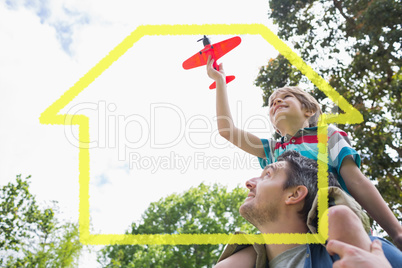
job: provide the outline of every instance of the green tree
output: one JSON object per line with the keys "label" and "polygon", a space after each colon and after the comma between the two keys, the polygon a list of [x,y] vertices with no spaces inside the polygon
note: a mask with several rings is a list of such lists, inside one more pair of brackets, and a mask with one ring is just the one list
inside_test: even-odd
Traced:
{"label": "green tree", "polygon": [[[377,187],[385,200],[401,221],[402,207],[400,202],[402,194],[402,164],[402,146],[401,142],[402,124],[401,56],[402,32],[402,2],[398,0],[335,0],[331,1],[317,0],[271,0],[269,16],[279,27],[278,37],[290,42],[299,53],[305,62],[311,66],[323,77],[347,100],[363,114],[364,122],[360,124],[339,126],[351,136],[355,147],[362,157],[362,171],[370,179],[378,182]],[[336,104],[331,104],[323,93],[315,87],[280,54],[278,57],[269,61],[267,65],[262,67],[254,83],[263,89],[264,106],[266,106],[268,98],[275,88],[286,85],[309,84],[313,94],[323,105],[324,112],[336,111]]]}
{"label": "green tree", "polygon": [[18,174],[15,183],[9,183],[0,189],[0,267],[53,267],[57,268],[62,267],[70,267],[74,266],[82,249],[82,245],[79,241],[78,225],[70,223],[60,224],[55,217],[55,208],[40,208],[36,201],[35,196],[30,193],[29,188],[29,183],[30,176],[24,179]]}
{"label": "green tree", "polygon": [[[209,186],[202,184],[197,187],[193,188],[182,194],[173,194],[169,196],[151,204],[142,216],[140,223],[133,223],[127,234],[173,234],[177,233],[184,234],[235,233],[235,231],[240,230],[250,233],[257,231],[241,217],[238,211],[239,207],[247,196],[246,188],[236,188],[229,193],[225,187],[217,185]],[[98,261],[105,267],[202,267],[213,267],[224,245],[112,245],[104,248],[98,256]]]}

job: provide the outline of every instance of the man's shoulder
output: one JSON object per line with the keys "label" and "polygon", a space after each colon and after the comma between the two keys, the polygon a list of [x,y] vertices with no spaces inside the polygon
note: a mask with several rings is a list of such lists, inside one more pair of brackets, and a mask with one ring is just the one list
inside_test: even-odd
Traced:
{"label": "man's shoulder", "polygon": [[[303,267],[312,267],[316,268],[320,267],[332,267],[333,262],[339,259],[339,258],[331,256],[326,250],[325,246],[321,244],[307,244],[307,249],[304,254],[306,263]],[[246,245],[232,244],[228,244],[225,248],[218,261],[219,262],[224,260],[228,258],[234,254],[249,247],[253,248],[256,254],[255,268],[264,268],[268,266],[268,260],[266,254],[265,246],[260,244]]]}

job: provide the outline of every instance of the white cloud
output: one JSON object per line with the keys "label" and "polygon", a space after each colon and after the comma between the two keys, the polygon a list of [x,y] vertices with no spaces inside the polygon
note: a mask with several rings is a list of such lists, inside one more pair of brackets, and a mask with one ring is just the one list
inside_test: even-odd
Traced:
{"label": "white cloud", "polygon": [[[80,30],[76,35],[85,37],[85,44],[77,48],[77,55],[84,55],[72,59],[62,51],[55,37],[55,30],[49,25],[41,24],[39,18],[27,10],[11,11],[3,9],[2,19],[15,26],[11,29],[3,29],[2,34],[8,37],[7,47],[3,50],[2,58],[8,59],[7,77],[2,78],[2,89],[7,89],[3,99],[1,119],[2,123],[9,126],[14,132],[2,133],[2,146],[10,152],[15,152],[10,156],[3,155],[4,163],[8,168],[1,169],[4,175],[10,176],[23,171],[33,175],[38,184],[33,184],[34,189],[40,190],[39,182],[52,190],[41,194],[41,198],[48,199],[64,198],[66,202],[73,196],[77,197],[77,149],[65,140],[63,126],[46,126],[38,124],[38,117],[43,110],[63,93],[97,61],[102,58],[114,45],[121,41],[125,31],[114,30],[112,26],[101,32],[101,25],[89,26]],[[210,82],[202,69],[187,71],[181,70],[181,61],[192,54],[198,44],[190,37],[176,38],[146,38],[137,44],[135,50],[131,50],[74,100],[79,103],[84,101],[95,102],[105,99],[111,102],[119,102],[119,114],[133,113],[133,103],[137,112],[146,111],[145,115],[150,121],[149,114],[150,103],[165,102],[173,104],[184,112],[188,118],[201,115],[211,120],[210,124],[215,128],[214,115],[214,93],[204,89]],[[226,70],[237,75],[240,82],[243,76],[236,73],[245,73],[247,69],[251,69],[251,76],[255,75],[256,68],[249,68],[251,58],[241,59],[245,68],[233,70],[237,59],[228,57]],[[183,155],[192,156],[192,149],[182,136],[181,147],[172,148]],[[158,130],[165,132],[168,141],[177,134],[172,127],[159,125]],[[128,88],[118,92],[113,86],[117,80],[122,85],[134,86],[134,91]],[[154,88],[147,89],[147,82],[157,78],[162,83]],[[91,168],[93,174],[102,174],[95,169],[102,166],[98,160]],[[244,96],[238,96],[233,99],[250,99],[250,92],[243,91]],[[117,96],[127,96],[133,96],[131,101],[125,103]],[[195,184],[188,179],[178,191]],[[60,194],[66,187],[71,190],[72,195]],[[247,80],[243,87],[248,89],[253,81]],[[176,66],[175,74],[167,72],[172,66]],[[190,176],[197,176],[203,179],[208,176],[194,173]],[[142,155],[149,156],[148,149],[143,149]],[[94,52],[86,58],[83,52]],[[161,185],[169,185],[168,180],[164,180]],[[163,195],[160,191],[152,199]],[[239,46],[238,51],[248,52]],[[38,155],[43,158],[43,162],[38,161]],[[160,122],[169,122],[161,117]],[[88,37],[85,33],[96,34]],[[29,135],[24,134],[29,127]],[[259,93],[255,91],[256,95],[259,101]],[[12,55],[4,51],[13,51]],[[152,151],[156,155],[162,152]],[[261,63],[266,61],[262,56]],[[157,42],[162,41],[163,45]]]}
{"label": "white cloud", "polygon": [[67,54],[63,52],[55,36],[55,30],[51,26],[41,23],[39,18],[28,9],[9,10],[0,3],[0,36],[1,42],[0,59],[0,86],[1,90],[0,107],[0,121],[3,129],[0,133],[0,177],[2,183],[14,179],[16,174],[32,175],[32,188],[39,198],[43,200],[61,199],[61,205],[78,204],[75,198],[71,200],[71,196],[78,197],[77,170],[73,166],[77,164],[77,153],[64,138],[63,128],[58,126],[54,127],[39,124],[39,116],[47,106],[61,96],[66,89],[74,82],[78,75],[75,71],[75,64]]}
{"label": "white cloud", "polygon": [[79,9],[74,6],[71,6],[71,1],[59,1],[37,0],[19,0],[15,1],[5,1],[5,7],[12,10],[17,11],[29,10],[35,14],[40,20],[41,24],[52,26],[56,31],[56,36],[63,49],[66,53],[71,54],[70,46],[73,41],[72,38],[74,31],[78,28],[90,22],[90,18],[88,14]]}
{"label": "white cloud", "polygon": [[[78,150],[66,137],[64,126],[41,125],[38,120],[41,113],[139,25],[144,24],[261,23],[266,23],[267,1],[234,2],[230,1],[204,1],[195,3],[187,1],[25,1],[0,1],[0,123],[2,127],[0,134],[0,185],[13,180],[16,174],[32,175],[32,190],[40,200],[58,200],[65,217],[78,221]],[[195,149],[186,138],[191,137],[198,143],[212,143],[211,136],[198,133],[182,137],[178,144],[170,148],[156,150],[148,143],[136,151],[143,157],[164,158],[173,152],[192,161],[190,168],[183,173],[180,168],[159,168],[155,174],[149,169],[130,169],[128,161],[118,161],[115,156],[119,153],[115,148],[91,151],[91,214],[94,229],[102,233],[122,233],[134,219],[138,219],[149,203],[174,192],[181,192],[204,181],[208,183],[219,182],[232,188],[259,172],[259,166],[240,166],[240,161],[236,167],[216,168],[211,164],[195,166],[197,151],[210,159],[243,159],[244,155],[240,150],[227,146],[219,151],[213,148]],[[157,103],[168,103],[177,107],[182,111],[188,123],[191,117],[207,118],[212,130],[216,130],[214,92],[207,89],[211,82],[203,68],[186,71],[181,69],[181,62],[196,52],[201,47],[194,36],[174,37],[145,37],[86,89],[63,111],[67,112],[73,105],[88,102],[98,105],[100,101],[116,104],[116,112],[108,111],[108,116],[114,117],[138,114],[150,122],[151,105]],[[261,93],[252,84],[260,66],[276,54],[261,37],[243,36],[242,44],[222,60],[227,74],[233,74],[238,77],[230,86],[230,101],[233,115],[241,126],[245,126],[247,120],[255,114],[265,114],[261,107]],[[161,143],[171,141],[177,134],[177,127],[181,124],[171,110],[159,115],[156,136]],[[98,137],[97,111],[86,110],[87,115],[91,115],[91,137]],[[127,131],[137,130],[139,125],[123,125]],[[186,128],[205,126],[201,120]],[[223,40],[224,36],[212,36],[212,42]],[[247,158],[245,163],[252,162],[252,158]],[[260,126],[261,122],[255,122],[255,127]],[[71,133],[77,133],[76,126]],[[240,100],[243,107],[237,106]]]}

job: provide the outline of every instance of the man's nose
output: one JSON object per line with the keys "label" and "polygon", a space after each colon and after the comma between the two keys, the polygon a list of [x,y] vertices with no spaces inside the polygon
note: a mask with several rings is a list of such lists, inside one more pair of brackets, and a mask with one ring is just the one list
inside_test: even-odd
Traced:
{"label": "man's nose", "polygon": [[246,186],[248,189],[252,189],[255,188],[256,184],[256,178],[253,178],[246,181]]}

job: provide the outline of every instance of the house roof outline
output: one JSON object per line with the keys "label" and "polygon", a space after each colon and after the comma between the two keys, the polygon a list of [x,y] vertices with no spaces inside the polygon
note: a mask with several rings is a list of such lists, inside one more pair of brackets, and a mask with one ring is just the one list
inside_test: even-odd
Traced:
{"label": "house roof outline", "polygon": [[[324,243],[328,237],[328,219],[324,212],[319,222],[320,234],[261,234],[257,235],[229,234],[148,234],[135,235],[121,234],[90,234],[90,227],[89,197],[90,161],[89,146],[90,142],[89,131],[89,118],[84,115],[59,114],[59,112],[73,100],[98,77],[144,36],[213,35],[259,35],[269,43],[293,65],[298,69],[311,81],[330,99],[343,110],[345,114],[322,114],[319,120],[318,126],[325,126],[331,123],[351,124],[363,122],[363,118],[359,111],[350,104],[289,47],[265,25],[261,24],[205,24],[201,25],[142,25],[138,27],[104,57],[40,115],[39,120],[41,124],[70,125],[79,125],[79,138],[79,224],[80,242],[89,245],[132,244],[149,244],[172,245],[179,244],[183,245],[196,244],[257,243],[262,244],[268,239],[271,243],[281,244],[286,243],[302,244],[311,243]],[[318,143],[319,154],[323,154],[325,160],[327,155],[327,128],[324,127],[318,135]],[[326,176],[328,167],[327,163],[318,163],[318,183],[320,187],[328,187]],[[323,190],[324,194],[319,196],[318,211],[327,211],[327,192]]]}

